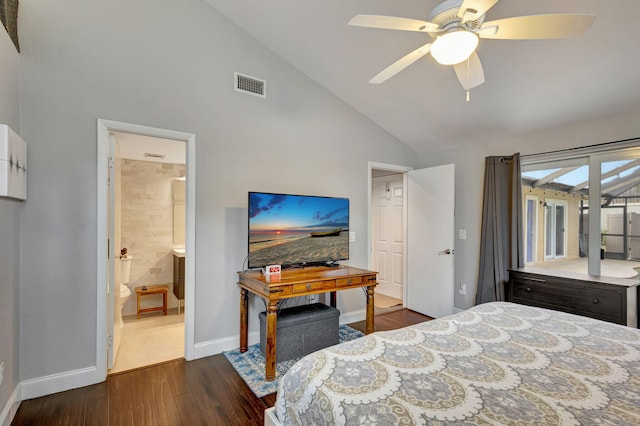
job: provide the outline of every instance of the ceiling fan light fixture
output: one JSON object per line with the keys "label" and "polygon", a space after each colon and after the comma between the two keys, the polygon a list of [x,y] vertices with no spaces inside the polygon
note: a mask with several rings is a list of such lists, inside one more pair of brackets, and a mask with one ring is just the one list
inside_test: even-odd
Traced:
{"label": "ceiling fan light fixture", "polygon": [[433,43],[431,50],[431,54],[437,62],[443,65],[454,65],[467,60],[477,47],[479,40],[478,36],[474,33],[464,30],[459,30],[446,33],[438,37]]}

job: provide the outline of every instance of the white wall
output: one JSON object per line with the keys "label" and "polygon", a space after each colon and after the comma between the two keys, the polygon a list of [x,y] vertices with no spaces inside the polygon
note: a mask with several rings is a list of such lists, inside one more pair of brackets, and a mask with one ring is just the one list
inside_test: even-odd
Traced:
{"label": "white wall", "polygon": [[[7,406],[19,382],[19,361],[18,357],[19,337],[19,273],[20,251],[20,226],[21,214],[24,203],[15,200],[0,198],[0,363],[4,361],[4,380],[0,390],[0,425],[4,423],[3,415],[11,416],[11,407]],[[0,123],[9,125],[15,132],[20,133],[19,106],[19,55],[5,30],[0,25],[0,61],[2,65],[0,75]]]}
{"label": "white wall", "polygon": [[[423,166],[451,163],[456,163],[456,212],[455,279],[456,287],[454,304],[456,308],[465,309],[474,305],[477,283],[484,172],[484,157],[494,155],[509,155],[518,151],[524,155],[635,138],[640,137],[640,108],[622,112],[603,119],[585,121],[553,129],[523,134],[506,134],[491,141],[471,142],[463,148],[431,154],[423,159]],[[467,295],[460,295],[456,289],[461,281],[467,284]],[[467,229],[467,240],[457,239],[458,229]]]}
{"label": "white wall", "polygon": [[[21,379],[27,380],[95,365],[96,293],[96,119],[101,118],[196,133],[196,273],[195,342],[201,344],[239,334],[239,293],[236,283],[246,252],[247,191],[254,190],[350,197],[351,201],[351,230],[357,233],[357,241],[351,245],[351,264],[366,267],[367,161],[413,165],[415,153],[277,57],[201,0],[105,0],[99,1],[65,0],[57,2],[25,1],[21,5],[23,135],[30,145],[29,198],[22,222],[21,294]],[[234,70],[267,79],[267,100],[236,93],[232,88]],[[344,313],[365,308],[361,291],[349,291],[339,296],[339,307]],[[250,328],[258,330],[257,311],[263,304],[254,300]]]}

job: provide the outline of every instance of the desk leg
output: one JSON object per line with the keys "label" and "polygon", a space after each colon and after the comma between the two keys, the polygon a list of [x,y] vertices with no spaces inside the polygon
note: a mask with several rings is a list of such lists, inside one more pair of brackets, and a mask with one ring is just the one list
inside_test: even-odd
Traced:
{"label": "desk leg", "polygon": [[265,381],[274,381],[276,374],[276,351],[277,329],[277,313],[278,301],[269,301],[266,318],[266,344],[265,353],[266,362]]}
{"label": "desk leg", "polygon": [[248,349],[248,292],[245,288],[241,288],[240,291],[240,352],[245,353]]}
{"label": "desk leg", "polygon": [[370,333],[374,332],[374,286],[368,286],[366,289],[367,296],[366,299],[366,334],[370,334]]}
{"label": "desk leg", "polygon": [[330,306],[334,308],[338,307],[337,306],[337,301],[336,292],[334,291],[332,292],[330,292]]}

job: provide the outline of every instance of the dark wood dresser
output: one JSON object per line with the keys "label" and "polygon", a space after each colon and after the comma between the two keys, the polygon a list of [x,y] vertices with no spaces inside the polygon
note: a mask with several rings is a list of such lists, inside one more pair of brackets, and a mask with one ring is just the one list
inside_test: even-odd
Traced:
{"label": "dark wood dresser", "polygon": [[506,300],[511,302],[540,307],[571,313],[638,328],[638,303],[640,283],[637,279],[630,279],[606,277],[598,277],[564,271],[530,267],[509,270],[509,284],[507,289]]}

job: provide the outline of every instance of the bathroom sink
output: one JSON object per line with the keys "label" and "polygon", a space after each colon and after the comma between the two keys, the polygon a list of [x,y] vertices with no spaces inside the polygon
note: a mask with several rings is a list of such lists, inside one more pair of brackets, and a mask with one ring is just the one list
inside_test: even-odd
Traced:
{"label": "bathroom sink", "polygon": [[185,255],[186,249],[184,248],[174,248],[173,250],[173,254],[176,256],[180,257],[184,257]]}

